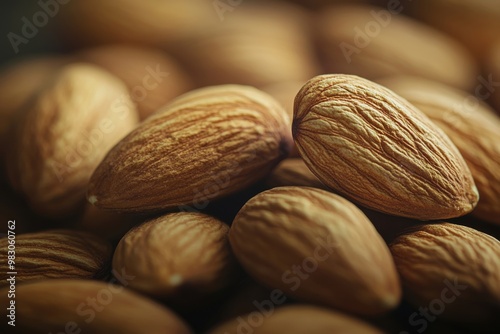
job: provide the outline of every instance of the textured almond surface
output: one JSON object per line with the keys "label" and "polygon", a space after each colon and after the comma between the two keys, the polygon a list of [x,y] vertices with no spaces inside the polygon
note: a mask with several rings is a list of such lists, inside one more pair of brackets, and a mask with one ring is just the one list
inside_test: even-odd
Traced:
{"label": "textured almond surface", "polygon": [[204,296],[214,292],[227,285],[235,271],[235,263],[229,246],[228,237],[229,227],[215,218],[199,213],[180,212],[165,215],[145,223],[133,229],[124,236],[118,245],[113,258],[113,268],[117,270],[123,268],[136,278],[130,283],[130,287],[144,293],[173,302],[185,304],[193,303],[198,305]]}
{"label": "textured almond surface", "polygon": [[[354,74],[369,79],[374,79],[390,75],[402,74],[419,76],[449,84],[456,87],[467,89],[474,87],[475,77],[478,71],[477,66],[472,58],[464,47],[448,36],[433,28],[403,15],[393,14],[386,9],[391,5],[384,3],[384,8],[362,5],[356,5],[336,6],[324,9],[317,19],[317,37],[321,56],[326,65],[328,73],[337,73]],[[401,3],[399,7],[406,7]]]}
{"label": "textured almond surface", "polygon": [[[267,317],[257,326],[253,326],[254,322],[247,322],[247,326],[251,329],[251,333],[256,334],[274,334],[278,333],[297,334],[309,333],[314,334],[339,333],[374,334],[379,334],[383,332],[367,324],[363,321],[328,309],[307,305],[295,305],[281,308],[275,311]],[[235,319],[227,322],[211,330],[209,334],[219,334],[223,333],[232,334],[238,334],[242,332],[242,322]],[[244,315],[240,318],[247,319],[254,318],[249,315]]]}
{"label": "textured almond surface", "polygon": [[96,170],[90,182],[88,193],[88,200],[98,207],[130,212],[140,212],[188,206],[200,209],[209,201],[241,190],[267,175],[290,151],[293,144],[290,131],[290,121],[282,107],[268,95],[252,87],[233,85],[225,85],[204,88],[182,95],[146,121],[114,147]]}
{"label": "textured almond surface", "polygon": [[309,80],[296,97],[294,118],[292,128],[294,139],[300,154],[311,171],[325,184],[340,193],[365,206],[385,213],[424,220],[457,217],[471,212],[478,201],[478,193],[470,172],[462,156],[447,136],[419,110],[391,91],[366,79],[350,75],[322,75]]}
{"label": "textured almond surface", "polygon": [[327,186],[322,183],[309,169],[301,158],[288,158],[281,162],[273,171],[266,180],[267,184],[273,187],[284,186],[305,186],[323,189],[326,190],[331,190]]}
{"label": "textured almond surface", "polygon": [[380,82],[385,86],[406,99],[424,113],[443,130],[457,147],[467,163],[479,192],[480,198],[478,203],[472,214],[479,218],[493,223],[500,224],[500,119],[490,107],[476,100],[465,92],[460,92],[446,86],[423,79],[408,77],[397,77]]}
{"label": "textured almond surface", "polygon": [[[68,330],[84,333],[103,334],[115,333],[130,334],[144,333],[159,334],[166,333],[187,334],[191,332],[183,320],[167,308],[120,286],[116,286],[108,283],[85,280],[52,280],[20,285],[16,287],[15,300],[16,304],[16,333],[44,334],[49,333],[69,333]],[[2,305],[6,305],[8,288],[2,288],[0,292]],[[0,327],[6,334],[13,329],[5,321],[1,321]]]}
{"label": "textured almond surface", "polygon": [[12,186],[26,197],[31,206],[40,214],[57,218],[68,215],[84,205],[86,187],[92,173],[109,149],[134,127],[138,119],[135,108],[127,96],[128,92],[126,86],[118,79],[97,67],[83,64],[73,64],[63,68],[46,88],[31,102],[22,118],[18,120],[13,129],[11,146],[7,158],[7,169]]}
{"label": "textured almond surface", "polygon": [[249,200],[234,219],[230,232],[230,242],[236,256],[243,266],[254,278],[270,288],[277,288],[300,300],[322,304],[358,314],[375,314],[385,312],[397,306],[400,298],[400,283],[388,248],[371,223],[356,206],[341,197],[323,190],[305,187],[278,187],[261,193]]}
{"label": "textured almond surface", "polygon": [[484,322],[498,321],[498,315],[500,311],[500,241],[486,234],[468,227],[446,223],[426,225],[419,227],[413,232],[397,238],[390,246],[395,262],[409,300],[418,307],[422,306],[426,307],[435,299],[441,299],[445,306],[445,310],[441,316],[458,321],[479,323]]}
{"label": "textured almond surface", "polygon": [[[0,286],[5,286],[9,284],[6,280],[10,275],[6,272],[17,271],[16,282],[21,283],[27,281],[64,278],[101,278],[107,274],[112,254],[112,248],[110,243],[92,234],[78,231],[66,230],[51,230],[17,235],[15,241],[15,270],[10,270],[7,261],[2,261],[1,266],[2,271],[0,275],[1,281]],[[7,238],[1,238],[0,243],[0,250],[7,255],[9,243]]]}

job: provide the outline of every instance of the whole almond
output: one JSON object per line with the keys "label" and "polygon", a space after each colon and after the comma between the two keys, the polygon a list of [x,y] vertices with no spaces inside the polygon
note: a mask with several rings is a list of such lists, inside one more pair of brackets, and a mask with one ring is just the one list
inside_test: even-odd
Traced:
{"label": "whole almond", "polygon": [[11,134],[12,142],[7,158],[7,169],[12,187],[25,196],[32,207],[40,214],[55,218],[64,217],[83,207],[86,187],[92,173],[110,148],[135,126],[137,119],[136,111],[127,95],[127,89],[121,81],[97,67],[84,64],[73,64],[65,67],[56,75],[51,84],[42,90],[30,104],[23,115],[16,123]]}
{"label": "whole almond", "polygon": [[[120,286],[108,283],[85,280],[67,280],[53,280],[17,285],[15,293],[15,325],[16,333],[44,334],[51,333],[82,333],[105,334],[114,333],[129,334],[146,333],[155,334],[166,333],[187,334],[192,332],[181,318],[165,307]],[[0,329],[5,333],[11,333],[13,327],[7,323],[12,320],[8,317],[0,325]],[[9,286],[0,290],[2,305],[6,305]]]}
{"label": "whole almond", "polygon": [[248,201],[234,219],[230,232],[230,242],[236,257],[251,276],[268,287],[280,290],[297,299],[329,306],[357,314],[370,315],[387,312],[398,305],[401,291],[396,271],[388,248],[371,223],[356,206],[339,196],[319,189],[304,187],[279,187],[262,192]]}
{"label": "whole almond", "polygon": [[413,305],[431,310],[431,315],[466,323],[487,325],[498,320],[500,309],[500,241],[486,234],[468,227],[446,223],[420,226],[413,232],[401,236],[394,241],[390,247],[405,289],[406,296]]}
{"label": "whole almond", "polygon": [[266,180],[267,184],[272,187],[287,186],[304,186],[317,188],[327,190],[331,189],[322,183],[309,169],[301,158],[289,158],[282,161],[273,171]]}
{"label": "whole almond", "polygon": [[362,78],[350,75],[322,75],[309,80],[298,94],[295,101],[295,112],[292,128],[294,139],[300,154],[311,171],[324,183],[336,191],[369,208],[389,214],[423,220],[457,217],[472,212],[478,200],[478,193],[470,172],[462,156],[447,136],[425,115],[405,100],[384,87]]}
{"label": "whole almond", "polygon": [[165,300],[169,303],[191,308],[198,307],[207,297],[227,286],[236,272],[236,265],[229,246],[228,237],[229,227],[215,218],[201,213],[189,212],[180,212],[165,215],[147,222],[131,230],[122,238],[117,247],[113,259],[113,268],[118,271],[123,268],[136,278],[130,282],[129,287],[153,297]]}
{"label": "whole almond", "polygon": [[92,176],[87,194],[89,202],[100,208],[126,212],[140,212],[155,211],[179,207],[188,211],[205,208],[209,201],[242,190],[267,175],[289,152],[292,146],[289,120],[286,113],[278,103],[268,95],[252,87],[233,85],[224,85],[204,88],[182,95],[143,123],[111,150]]}
{"label": "whole almond", "polygon": [[[384,3],[385,8],[374,7],[365,5],[354,5],[332,6],[323,10],[317,20],[317,36],[320,55],[328,73],[341,73],[358,75],[368,79],[375,79],[386,76],[403,74],[420,76],[445,83],[459,88],[468,89],[473,87],[478,68],[474,60],[464,47],[448,36],[439,31],[406,16]],[[403,3],[397,8],[404,8]]]}
{"label": "whole almond", "polygon": [[327,309],[309,305],[300,305],[296,305],[283,307],[276,310],[272,309],[269,313],[261,314],[256,312],[248,314],[226,322],[209,331],[210,334],[219,334],[223,333],[232,334],[246,333],[261,334],[274,334],[278,333],[297,334],[309,333],[314,334],[337,333],[376,334],[381,334],[381,331],[359,319]]}
{"label": "whole almond", "polygon": [[190,79],[178,63],[164,52],[153,48],[140,47],[116,44],[103,46],[84,50],[78,53],[75,57],[81,61],[90,62],[104,68],[119,78],[126,84],[129,89],[132,101],[136,103],[141,120],[146,118],[175,97],[182,94],[193,88]]}
{"label": "whole almond", "polygon": [[488,105],[480,102],[472,96],[465,92],[458,91],[445,85],[419,78],[407,77],[396,77],[384,80],[380,83],[392,90],[407,100],[425,114],[436,124],[441,128],[457,147],[467,163],[479,191],[480,199],[472,214],[478,218],[500,225],[500,119]]}
{"label": "whole almond", "polygon": [[[1,262],[0,287],[10,285],[6,279],[10,277],[9,272],[17,272],[16,283],[39,280],[65,278],[104,278],[107,274],[112,254],[112,248],[110,243],[92,234],[71,230],[49,230],[44,231],[17,235],[15,239],[15,260],[11,267],[7,260]],[[10,243],[8,238],[1,238],[0,243],[0,250],[7,256]],[[18,220],[17,224],[22,224]]]}

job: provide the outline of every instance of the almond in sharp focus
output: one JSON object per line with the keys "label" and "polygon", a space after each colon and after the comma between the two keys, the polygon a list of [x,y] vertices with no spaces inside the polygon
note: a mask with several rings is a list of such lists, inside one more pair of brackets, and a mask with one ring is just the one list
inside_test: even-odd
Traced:
{"label": "almond in sharp focus", "polygon": [[230,242],[236,257],[252,277],[271,288],[278,289],[300,300],[322,304],[358,314],[370,315],[383,313],[397,306],[400,298],[400,283],[388,248],[371,223],[357,207],[341,197],[323,190],[305,187],[278,187],[258,194],[247,202],[234,219],[230,232]]}
{"label": "almond in sharp focus", "polygon": [[480,199],[472,215],[491,223],[500,224],[500,119],[490,107],[467,93],[459,91],[442,84],[414,77],[393,77],[379,82],[406,99],[424,113],[436,124],[441,128],[457,147],[467,163],[479,191]]}
{"label": "almond in sharp focus", "polygon": [[359,319],[327,309],[309,305],[302,305],[287,306],[274,310],[274,307],[263,314],[256,311],[251,313],[226,322],[209,331],[210,334],[238,334],[242,333],[265,334],[287,333],[288,334],[301,334],[306,333],[315,334],[338,333],[375,334],[381,334],[381,331]]}
{"label": "almond in sharp focus", "polygon": [[392,243],[390,247],[407,296],[411,303],[417,307],[423,307],[429,310],[432,317],[438,316],[444,318],[466,323],[487,325],[498,320],[498,315],[500,311],[500,242],[491,236],[468,227],[446,223],[421,226],[413,232],[401,236]]}
{"label": "almond in sharp focus", "polygon": [[37,95],[26,109],[24,114],[14,125],[11,135],[13,140],[6,162],[10,181],[14,189],[24,195],[31,206],[39,213],[50,217],[59,218],[73,213],[84,205],[85,191],[91,174],[110,148],[135,126],[138,117],[136,111],[128,97],[128,90],[121,81],[97,67],[84,64],[73,64],[65,67],[56,75],[52,82]]}
{"label": "almond in sharp focus", "polygon": [[233,85],[224,85],[199,89],[183,95],[145,121],[111,150],[92,176],[87,195],[90,202],[100,208],[128,212],[143,212],[174,208],[189,209],[204,209],[209,201],[244,189],[267,175],[289,152],[292,146],[289,118],[283,108],[270,96],[252,87]]}
{"label": "almond in sharp focus", "polygon": [[113,259],[113,268],[118,271],[121,267],[136,278],[130,282],[129,287],[154,297],[162,299],[182,307],[195,308],[204,302],[206,298],[225,287],[230,283],[236,271],[236,264],[232,255],[227,237],[229,227],[215,218],[201,213],[185,212],[168,214],[147,222],[129,231],[118,244]]}
{"label": "almond in sharp focus", "polygon": [[[6,279],[10,276],[7,272],[17,271],[16,282],[20,283],[28,281],[64,278],[102,278],[106,276],[112,253],[112,248],[110,243],[92,234],[70,230],[51,230],[17,235],[15,239],[15,259],[13,264],[14,270],[9,269],[9,264],[7,260],[1,262],[0,286],[6,286],[10,284]],[[1,238],[0,243],[0,250],[7,255],[11,245],[10,238]]]}
{"label": "almond in sharp focus", "polygon": [[322,75],[309,80],[298,94],[295,101],[295,111],[292,129],[295,142],[300,154],[311,171],[324,183],[336,191],[369,208],[394,215],[424,220],[457,217],[472,212],[478,200],[478,193],[469,169],[458,150],[447,136],[425,115],[405,100],[382,86],[356,76],[348,75]]}
{"label": "almond in sharp focus", "polygon": [[[85,280],[66,280],[54,280],[23,284],[16,286],[15,299],[16,333],[44,334],[51,333],[81,333],[104,334],[114,333],[129,334],[146,333],[155,334],[165,333],[188,334],[192,332],[181,318],[165,307],[120,286],[108,283]],[[3,306],[7,301],[9,286],[0,290],[0,299]],[[5,333],[10,333],[13,327],[6,321],[1,321],[0,328]],[[125,274],[122,279],[126,282],[134,277]]]}

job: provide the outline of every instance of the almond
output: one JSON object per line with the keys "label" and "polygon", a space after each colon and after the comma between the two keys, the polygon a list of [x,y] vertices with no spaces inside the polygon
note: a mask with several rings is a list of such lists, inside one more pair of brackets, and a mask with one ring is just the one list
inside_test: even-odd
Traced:
{"label": "almond", "polygon": [[138,114],[127,96],[127,89],[123,83],[105,71],[91,65],[73,64],[62,69],[48,86],[42,90],[30,104],[23,115],[16,123],[11,134],[12,142],[6,164],[11,184],[16,190],[24,195],[32,207],[39,213],[48,217],[59,218],[72,214],[77,210],[83,207],[86,187],[92,173],[110,148],[135,126]]}
{"label": "almond", "polygon": [[199,306],[209,296],[225,287],[230,283],[236,267],[229,245],[228,236],[229,227],[218,220],[205,214],[192,212],[179,212],[165,215],[147,222],[131,230],[122,238],[117,247],[113,259],[113,268],[118,271],[123,268],[136,278],[130,282],[129,287],[153,297],[162,299],[174,304],[192,308]]}
{"label": "almond", "polygon": [[[129,334],[146,333],[155,334],[166,333],[187,334],[191,332],[183,320],[167,308],[122,287],[108,283],[85,280],[51,280],[19,285],[15,289],[15,325],[16,333],[44,334],[49,333],[82,333],[105,334],[114,333]],[[12,326],[8,324],[9,318],[1,322],[0,328],[6,334],[12,330]],[[2,305],[6,305],[9,288],[0,289]]]}
{"label": "almond", "polygon": [[230,231],[230,242],[236,257],[251,276],[268,287],[278,289],[297,299],[329,306],[357,314],[368,315],[379,314],[390,310],[398,305],[401,291],[396,271],[388,248],[371,223],[357,207],[341,197],[323,190],[305,187],[278,187],[258,194],[246,203],[235,218]]}
{"label": "almond", "polygon": [[[107,275],[108,266],[111,260],[112,250],[110,243],[92,234],[70,230],[49,230],[45,231],[17,235],[15,239],[15,258],[12,269],[6,259],[1,265],[0,282],[1,287],[8,285],[9,272],[17,272],[16,283],[39,280],[65,278],[102,278]],[[10,243],[8,238],[1,238],[0,243],[0,250],[7,255]]]}
{"label": "almond", "polygon": [[152,48],[123,45],[118,44],[116,45],[108,45],[84,50],[78,53],[75,57],[81,61],[90,62],[104,68],[122,80],[127,86],[131,94],[131,98],[137,105],[139,114],[141,119],[145,119],[175,97],[190,90],[192,86],[190,79],[184,71],[180,67],[175,60],[168,56],[165,52]]}
{"label": "almond", "polygon": [[467,214],[473,210],[478,200],[478,193],[470,172],[462,156],[447,136],[425,115],[405,100],[382,86],[356,76],[346,75],[322,75],[309,80],[298,94],[295,101],[295,111],[292,129],[295,142],[300,154],[311,171],[324,183],[336,191],[369,208],[389,214],[423,220],[451,218]]}
{"label": "almond", "polygon": [[287,186],[306,186],[327,190],[331,190],[321,182],[309,169],[301,158],[288,158],[280,163],[267,178],[267,184],[272,187]]}
{"label": "almond", "polygon": [[425,114],[436,124],[441,128],[457,147],[467,163],[479,191],[480,199],[472,214],[478,218],[500,225],[500,119],[491,108],[467,93],[459,91],[442,84],[418,78],[408,77],[396,77],[384,80],[380,83],[392,90],[407,100]]}
{"label": "almond", "polygon": [[405,289],[406,297],[417,307],[424,307],[429,309],[432,315],[460,322],[476,324],[489,324],[498,320],[500,309],[500,241],[486,234],[468,227],[446,223],[419,226],[412,232],[401,236],[394,241],[390,247]]}
{"label": "almond", "polygon": [[178,208],[189,211],[204,208],[209,201],[242,190],[267,175],[289,152],[292,146],[289,121],[286,113],[278,103],[268,95],[252,87],[233,85],[225,85],[204,88],[182,95],[143,123],[111,150],[92,176],[87,195],[90,202],[100,208],[126,212],[145,212]]}
{"label": "almond", "polygon": [[[399,13],[397,9],[387,8],[390,10],[364,5],[346,5],[344,6],[332,6],[322,11],[317,20],[317,36],[320,55],[326,67],[327,73],[342,73],[358,75],[368,79],[375,79],[386,76],[402,74],[420,76],[464,89],[468,89],[473,87],[478,68],[474,60],[465,48],[454,40],[441,32]],[[398,8],[405,7],[402,3]],[[393,5],[383,4],[388,7]]]}
{"label": "almond", "polygon": [[233,13],[227,14],[223,24],[216,24],[192,38],[184,40],[172,51],[185,67],[200,86],[228,84],[238,84],[254,86],[259,88],[268,84],[289,81],[305,81],[315,75],[320,73],[313,50],[312,44],[307,33],[309,20],[308,12],[286,3],[262,4],[254,4],[243,3]]}
{"label": "almond", "polygon": [[209,331],[210,334],[218,334],[222,333],[233,334],[245,333],[262,334],[273,334],[277,333],[298,334],[308,333],[313,334],[338,333],[375,334],[381,334],[381,331],[359,319],[340,313],[331,310],[309,305],[301,305],[297,305],[282,307],[275,311],[273,310],[266,314],[252,313],[227,322]]}

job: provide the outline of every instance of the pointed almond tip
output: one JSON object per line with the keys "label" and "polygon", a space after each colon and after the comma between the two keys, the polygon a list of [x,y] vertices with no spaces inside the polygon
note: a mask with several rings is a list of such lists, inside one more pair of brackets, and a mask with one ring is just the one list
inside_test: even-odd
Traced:
{"label": "pointed almond tip", "polygon": [[93,205],[95,205],[96,204],[98,200],[96,196],[95,195],[91,195],[89,196],[88,197],[88,202]]}

